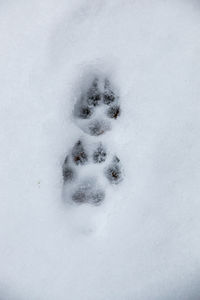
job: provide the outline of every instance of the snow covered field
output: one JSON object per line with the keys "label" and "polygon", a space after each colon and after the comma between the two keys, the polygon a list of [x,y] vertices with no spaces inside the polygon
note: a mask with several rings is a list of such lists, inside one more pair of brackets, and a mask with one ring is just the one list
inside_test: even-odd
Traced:
{"label": "snow covered field", "polygon": [[[200,139],[200,2],[196,0],[70,0],[15,0],[0,0],[0,212],[0,300],[187,300],[200,300]],[[91,70],[98,70],[108,74],[119,88],[122,113],[112,130],[106,133],[104,138],[113,152],[119,154],[124,170],[124,181],[116,187],[106,186],[107,195],[106,204],[98,207],[70,209],[62,202],[62,164],[68,151],[83,133],[73,120],[74,96],[79,88],[79,81]]]}

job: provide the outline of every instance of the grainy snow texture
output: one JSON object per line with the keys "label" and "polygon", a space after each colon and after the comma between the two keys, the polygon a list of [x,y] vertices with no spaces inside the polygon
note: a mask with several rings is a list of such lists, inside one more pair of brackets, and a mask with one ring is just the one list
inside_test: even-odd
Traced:
{"label": "grainy snow texture", "polygon": [[[191,0],[82,0],[28,0],[0,0],[0,186],[0,300],[151,300],[200,300],[200,92],[200,2]],[[124,181],[115,187],[106,186],[106,200],[104,205],[69,208],[62,199],[63,180],[62,175],[62,165],[66,155],[83,133],[74,121],[73,114],[76,94],[79,90],[81,80],[91,72],[102,72],[112,79],[120,93],[121,115],[111,130],[105,133],[104,140],[111,152],[119,155],[124,171]]]}

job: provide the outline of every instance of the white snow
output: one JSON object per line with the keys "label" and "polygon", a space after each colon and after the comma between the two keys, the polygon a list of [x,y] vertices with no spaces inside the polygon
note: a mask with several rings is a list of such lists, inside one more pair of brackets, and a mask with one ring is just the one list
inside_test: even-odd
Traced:
{"label": "white snow", "polygon": [[[200,273],[200,183],[200,117],[199,89],[200,85],[200,6],[198,1],[188,0],[100,0],[67,0],[19,1],[1,0],[0,8],[0,183],[0,300],[56,300],[194,300],[200,299],[199,277]],[[94,69],[108,74],[113,79],[120,91],[122,114],[111,131],[107,132],[104,138],[111,149],[120,157],[125,173],[124,181],[117,187],[107,187],[107,200],[113,203],[107,210],[102,207],[100,215],[92,221],[101,231],[84,232],[84,222],[88,222],[88,209],[71,211],[62,202],[62,164],[66,154],[82,134],[72,118],[75,90],[79,88],[78,83],[87,72]]]}

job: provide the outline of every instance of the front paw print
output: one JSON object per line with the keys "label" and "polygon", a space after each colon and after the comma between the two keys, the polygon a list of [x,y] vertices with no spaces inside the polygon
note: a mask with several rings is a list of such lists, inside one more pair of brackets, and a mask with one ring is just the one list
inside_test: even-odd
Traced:
{"label": "front paw print", "polygon": [[81,129],[83,131],[88,134],[92,136],[98,136],[103,134],[112,129],[113,120],[115,120],[120,116],[121,112],[119,94],[116,90],[111,82],[107,77],[95,76],[89,83],[85,84],[84,88],[82,89],[81,94],[76,101],[73,114],[75,121]]}

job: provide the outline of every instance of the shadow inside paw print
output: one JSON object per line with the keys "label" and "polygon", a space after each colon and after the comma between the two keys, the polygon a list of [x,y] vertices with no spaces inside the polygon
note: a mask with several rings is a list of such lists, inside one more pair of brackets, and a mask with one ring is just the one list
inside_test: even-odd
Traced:
{"label": "shadow inside paw print", "polygon": [[73,168],[70,166],[69,161],[69,157],[67,156],[64,162],[62,170],[63,179],[64,183],[67,182],[69,182],[75,179],[75,174]]}
{"label": "shadow inside paw print", "polygon": [[[73,147],[71,151],[67,156],[63,164],[62,171],[64,187],[67,193],[68,200],[77,204],[82,204],[86,203],[88,204],[97,205],[101,204],[104,200],[106,195],[105,190],[102,186],[102,182],[107,181],[107,180],[112,184],[118,184],[122,180],[122,176],[121,165],[119,160],[115,155],[112,159],[112,156],[108,155],[107,150],[101,142],[95,143],[92,148],[88,146],[84,141],[78,140]],[[98,184],[100,180],[101,184]]]}
{"label": "shadow inside paw print", "polygon": [[104,84],[103,102],[104,104],[109,105],[114,103],[116,99],[116,96],[111,86],[111,85],[110,81],[106,78]]}
{"label": "shadow inside paw print", "polygon": [[94,107],[100,104],[101,98],[101,92],[99,88],[99,82],[98,78],[95,78],[92,83],[88,90],[86,100],[89,107],[93,107],[94,105]]}
{"label": "shadow inside paw print", "polygon": [[78,204],[87,203],[95,205],[98,205],[104,200],[105,196],[105,192],[103,189],[96,187],[95,182],[94,182],[90,179],[88,179],[86,180],[80,184],[72,195],[72,200],[76,203]]}
{"label": "shadow inside paw print", "polygon": [[85,164],[88,160],[88,156],[81,141],[79,140],[75,145],[72,150],[72,156],[73,160],[76,165],[81,165]]}
{"label": "shadow inside paw print", "polygon": [[107,122],[106,122],[102,119],[98,120],[94,120],[90,122],[88,126],[88,130],[90,134],[90,135],[94,136],[98,136],[104,133],[108,130],[110,129],[110,124]]}
{"label": "shadow inside paw print", "polygon": [[118,93],[111,83],[109,79],[95,76],[91,81],[89,85],[83,89],[75,104],[74,111],[74,116],[76,121],[81,129],[88,134],[92,136],[96,136],[101,135],[112,128],[111,123],[111,119],[115,120],[119,117],[121,112]]}
{"label": "shadow inside paw print", "polygon": [[115,156],[112,161],[110,165],[109,165],[105,171],[105,175],[110,182],[110,183],[117,184],[121,181],[122,181],[122,175],[121,164],[119,158],[116,156]]}
{"label": "shadow inside paw print", "polygon": [[110,107],[109,108],[107,111],[107,113],[108,117],[116,119],[120,116],[121,110],[119,105],[114,105]]}
{"label": "shadow inside paw print", "polygon": [[100,163],[105,162],[107,154],[105,149],[102,144],[103,143],[100,143],[97,148],[93,153],[93,159],[94,163]]}

